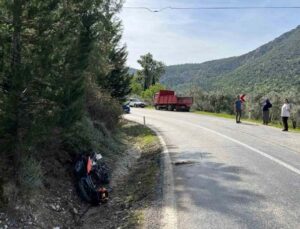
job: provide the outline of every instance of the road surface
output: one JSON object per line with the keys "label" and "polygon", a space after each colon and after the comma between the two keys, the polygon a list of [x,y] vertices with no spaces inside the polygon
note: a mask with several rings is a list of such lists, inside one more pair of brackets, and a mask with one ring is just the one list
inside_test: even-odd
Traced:
{"label": "road surface", "polygon": [[169,152],[172,169],[170,174],[174,182],[173,198],[174,204],[165,208],[174,208],[175,219],[170,216],[165,216],[170,218],[163,226],[167,228],[189,229],[208,228],[273,228],[300,228],[300,133],[283,132],[279,129],[248,123],[237,124],[232,120],[190,113],[161,111],[145,109],[132,109],[132,113],[124,117],[128,119],[142,123],[144,115],[147,124],[159,131],[167,146]]}

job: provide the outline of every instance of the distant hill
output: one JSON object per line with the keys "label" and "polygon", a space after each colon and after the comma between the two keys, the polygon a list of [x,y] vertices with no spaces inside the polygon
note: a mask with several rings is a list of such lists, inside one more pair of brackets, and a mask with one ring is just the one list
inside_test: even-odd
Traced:
{"label": "distant hill", "polygon": [[179,90],[185,90],[191,87],[191,85],[196,85],[207,91],[212,90],[221,90],[235,93],[241,91],[247,92],[254,91],[267,92],[271,90],[276,91],[280,91],[299,90],[300,80],[300,25],[297,28],[284,34],[275,40],[264,45],[253,51],[241,56],[222,59],[207,62],[200,64],[188,64],[168,66],[166,70],[166,74],[162,77],[161,82],[171,88]]}

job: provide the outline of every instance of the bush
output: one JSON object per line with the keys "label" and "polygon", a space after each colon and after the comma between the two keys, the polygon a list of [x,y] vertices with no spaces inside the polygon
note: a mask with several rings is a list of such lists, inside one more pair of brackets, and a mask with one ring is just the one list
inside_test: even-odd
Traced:
{"label": "bush", "polygon": [[121,105],[116,99],[112,98],[109,94],[102,90],[102,91],[94,86],[90,86],[88,91],[86,95],[86,103],[87,109],[92,121],[95,121],[99,123],[103,123],[109,131],[110,130],[114,130],[117,126],[119,122],[121,116],[123,112],[122,109]]}
{"label": "bush", "polygon": [[[270,110],[270,118],[273,123],[281,123],[281,107],[285,99],[288,98],[290,102],[292,107],[291,116],[291,120],[295,126],[300,127],[300,103],[299,94],[296,92],[284,93],[280,93],[272,91],[267,94],[256,92],[254,92],[247,94],[246,99],[244,117],[258,120],[262,119],[262,108],[264,101],[268,98],[271,102],[273,106]],[[189,92],[194,98],[194,103],[193,108],[197,110],[218,113],[224,113],[233,114],[233,110],[234,102],[236,99],[236,95],[225,94],[220,91],[216,92],[205,92],[198,88],[194,88]]]}
{"label": "bush", "polygon": [[194,99],[194,103],[193,107],[194,109],[208,112],[221,113],[227,113],[232,114],[233,112],[233,107],[234,101],[235,99],[233,95],[222,94],[221,92],[216,92],[218,93],[212,92],[206,92],[200,90],[200,89],[196,89],[188,93],[190,93],[193,97]]}
{"label": "bush", "polygon": [[116,132],[121,116],[123,113],[121,105],[118,101],[110,96],[107,92],[100,90],[97,86],[90,83],[86,94],[86,109],[87,111],[82,119],[74,124],[73,126],[63,133],[63,143],[65,150],[71,153],[79,154],[85,152],[95,151],[104,154],[111,154],[120,150],[120,145],[111,133]]}
{"label": "bush", "polygon": [[64,134],[64,148],[68,151],[77,154],[81,154],[79,153],[94,151],[106,155],[117,152],[120,148],[120,146],[116,140],[111,136],[110,132],[106,129],[105,125],[100,124],[96,125],[89,117],[85,116],[81,121],[76,123],[68,132]]}
{"label": "bush", "polygon": [[158,83],[158,84],[153,85],[149,87],[150,88],[142,92],[142,97],[147,103],[152,104],[153,104],[153,99],[155,94],[161,90],[163,90],[166,88],[163,85]]}

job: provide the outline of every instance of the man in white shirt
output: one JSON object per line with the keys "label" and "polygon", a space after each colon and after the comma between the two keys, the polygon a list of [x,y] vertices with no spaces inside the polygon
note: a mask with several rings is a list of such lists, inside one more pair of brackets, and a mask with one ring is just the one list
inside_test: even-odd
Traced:
{"label": "man in white shirt", "polygon": [[284,127],[285,128],[281,131],[288,131],[288,118],[290,117],[290,113],[291,107],[289,103],[288,99],[285,99],[285,101],[281,109],[281,115]]}

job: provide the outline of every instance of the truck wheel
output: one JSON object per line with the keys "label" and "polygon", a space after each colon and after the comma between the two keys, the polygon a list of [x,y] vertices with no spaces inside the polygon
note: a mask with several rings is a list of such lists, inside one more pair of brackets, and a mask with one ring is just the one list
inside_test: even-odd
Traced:
{"label": "truck wheel", "polygon": [[168,105],[168,109],[167,107],[168,111],[172,111],[172,106],[170,105]]}
{"label": "truck wheel", "polygon": [[155,105],[155,109],[158,110],[159,110],[159,106]]}

